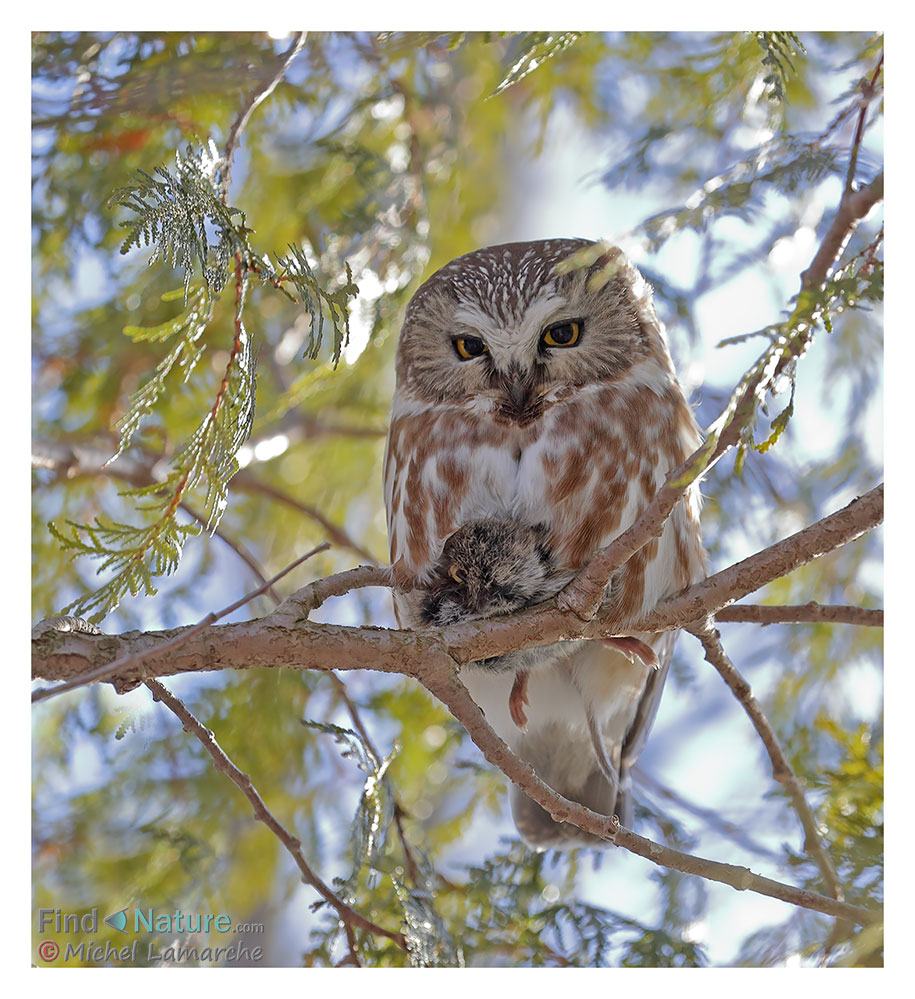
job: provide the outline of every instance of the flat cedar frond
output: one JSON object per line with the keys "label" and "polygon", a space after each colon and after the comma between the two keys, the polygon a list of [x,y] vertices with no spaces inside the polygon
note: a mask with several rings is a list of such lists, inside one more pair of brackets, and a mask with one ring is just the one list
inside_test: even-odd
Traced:
{"label": "flat cedar frond", "polygon": [[303,726],[331,735],[341,748],[341,756],[353,761],[366,776],[361,797],[352,822],[353,850],[353,869],[346,879],[334,879],[335,891],[352,905],[357,902],[361,875],[365,872],[375,878],[382,874],[388,877],[401,912],[403,929],[408,941],[411,965],[419,967],[463,967],[463,955],[449,933],[446,924],[435,908],[434,871],[420,849],[414,850],[414,873],[419,883],[407,885],[400,864],[395,865],[389,856],[388,835],[393,824],[395,801],[387,771],[401,748],[396,743],[388,755],[380,759],[357,732],[330,723],[302,720]]}
{"label": "flat cedar frond", "polygon": [[354,761],[365,776],[363,790],[352,825],[354,864],[352,872],[346,880],[338,880],[337,884],[348,897],[353,895],[359,874],[365,867],[376,868],[385,849],[387,834],[393,820],[394,804],[386,774],[389,767],[400,748],[395,744],[389,756],[379,759],[358,733],[332,724],[302,720],[304,726],[332,735],[334,739],[342,748],[341,756]]}
{"label": "flat cedar frond", "polygon": [[794,32],[777,31],[773,32],[760,31],[755,33],[759,44],[764,53],[762,64],[769,70],[763,81],[767,86],[767,95],[771,101],[785,102],[786,98],[785,88],[790,75],[797,72],[791,59],[799,54],[806,54],[806,50]]}
{"label": "flat cedar frond", "polygon": [[120,523],[97,517],[92,525],[79,525],[67,520],[63,531],[51,523],[48,528],[64,549],[75,555],[89,555],[102,560],[97,572],[112,571],[114,575],[101,588],[72,602],[61,613],[83,616],[92,611],[88,619],[96,624],[127,595],[154,595],[157,591],[153,583],[153,577],[173,572],[177,567],[187,535],[197,535],[200,529],[196,524],[180,524],[171,516],[163,516],[151,525],[139,527]]}
{"label": "flat cedar frond", "polygon": [[[189,294],[190,284],[194,271],[199,268],[208,296],[217,296],[227,280],[229,266],[235,252],[249,252],[243,213],[224,204],[218,195],[222,160],[213,141],[209,140],[206,146],[195,148],[189,145],[183,155],[177,151],[174,173],[159,165],[151,175],[138,169],[139,180],[132,185],[117,189],[109,201],[109,206],[117,204],[129,210],[134,217],[120,224],[128,233],[121,247],[122,255],[140,244],[155,247],[149,263],[162,259],[184,270],[185,298]],[[215,232],[216,240],[211,243],[208,228]]]}
{"label": "flat cedar frond", "polygon": [[179,340],[167,356],[161,360],[144,384],[131,397],[127,412],[114,424],[120,435],[118,451],[112,460],[120,455],[129,445],[133,436],[142,422],[152,411],[165,389],[165,380],[176,364],[183,370],[183,380],[187,382],[205,348],[197,344],[212,318],[213,311],[212,304],[202,287],[191,300],[189,308],[177,318],[153,328],[126,327],[124,332],[135,340],[147,340],[162,341],[180,333]]}
{"label": "flat cedar frond", "polygon": [[750,155],[724,173],[710,179],[687,200],[684,206],[664,211],[648,218],[639,228],[647,235],[652,251],[657,251],[667,239],[684,229],[702,233],[713,221],[725,216],[734,216],[749,221],[761,206],[765,192],[772,188],[790,194],[806,183],[817,183],[830,173],[841,174],[844,166],[840,149],[788,136],[760,146]]}
{"label": "flat cedar frond", "polygon": [[578,40],[582,32],[533,32],[525,33],[521,42],[521,50],[505,73],[502,80],[491,96],[496,96],[526,77],[546,61],[564,52]]}
{"label": "flat cedar frond", "polygon": [[408,945],[411,967],[454,967],[463,968],[465,964],[462,948],[454,941],[444,921],[435,908],[433,892],[419,888],[410,888],[402,878],[395,873],[391,877],[403,917],[403,929]]}
{"label": "flat cedar frond", "polygon": [[[203,521],[208,532],[216,528],[228,502],[228,482],[238,469],[236,453],[248,436],[253,420],[255,392],[252,344],[239,315],[244,299],[242,294],[237,307],[236,340],[216,402],[195,431],[176,454],[166,481],[125,491],[122,495],[135,498],[137,510],[156,517],[151,523],[135,526],[97,520],[95,526],[70,524],[66,535],[50,524],[51,531],[67,551],[102,559],[99,571],[110,570],[115,574],[101,589],[72,603],[67,609],[79,613],[98,608],[90,620],[99,621],[128,594],[156,594],[152,578],[176,571],[187,535],[199,534],[198,525],[180,525],[175,516],[184,496],[203,485]],[[150,410],[164,388],[164,378],[177,360],[189,374],[201,351],[193,346],[209,320],[212,308],[208,303],[202,316],[192,309],[188,315],[197,317],[182,324],[183,334],[173,351],[161,362],[153,376],[134,397],[130,410],[120,424],[122,452],[145,414]],[[88,542],[80,541],[80,531],[86,534]]]}
{"label": "flat cedar frond", "polygon": [[342,350],[349,338],[349,299],[357,295],[358,289],[352,279],[352,274],[348,264],[345,269],[346,279],[336,290],[329,292],[320,284],[304,252],[300,247],[289,244],[290,255],[286,257],[275,255],[281,271],[269,277],[289,280],[298,293],[301,306],[311,317],[309,340],[305,348],[305,356],[316,359],[322,343],[325,324],[325,314],[331,323],[333,334],[332,354],[334,365],[338,363]]}
{"label": "flat cedar frond", "polygon": [[[232,263],[236,270],[235,337],[226,369],[213,404],[191,436],[177,449],[166,481],[123,491],[152,522],[132,529],[124,525],[74,525],[67,536],[52,526],[52,532],[66,550],[103,559],[102,569],[112,569],[115,575],[99,591],[72,604],[71,608],[100,608],[92,620],[100,619],[128,593],[155,593],[151,577],[176,570],[186,534],[197,532],[177,525],[177,510],[190,491],[202,492],[202,520],[209,532],[215,530],[228,503],[228,483],[239,467],[236,455],[252,430],[255,400],[255,351],[242,319],[248,282],[252,274],[295,300],[311,317],[311,334],[305,353],[316,359],[328,320],[333,330],[332,357],[336,365],[349,335],[349,300],[358,293],[349,266],[333,291],[322,286],[302,249],[291,245],[289,257],[276,256],[281,269],[277,273],[266,256],[256,257],[249,244],[243,213],[224,204],[220,195],[225,163],[211,139],[204,145],[177,153],[173,172],[159,166],[150,174],[141,170],[136,184],[116,190],[108,203],[126,207],[134,216],[120,225],[128,231],[120,252],[142,245],[153,246],[150,263],[162,260],[183,269],[185,311],[174,319],[152,327],[127,326],[123,332],[135,341],[162,342],[177,337],[175,344],[131,398],[126,414],[115,424],[120,436],[116,458],[125,451],[142,423],[163,397],[167,378],[177,365],[187,381],[205,350],[200,341],[213,318],[215,303],[225,286]],[[203,281],[194,289],[190,281],[198,272]],[[291,284],[299,296],[290,295],[283,284]],[[80,530],[92,540],[79,542]]]}
{"label": "flat cedar frond", "polygon": [[186,489],[194,489],[203,479],[205,486],[203,518],[208,531],[212,532],[218,524],[228,502],[228,482],[238,469],[237,453],[249,435],[253,424],[255,400],[255,360],[251,339],[241,320],[239,307],[236,340],[217,399],[198,427],[177,453],[173,461],[173,469],[186,477]]}

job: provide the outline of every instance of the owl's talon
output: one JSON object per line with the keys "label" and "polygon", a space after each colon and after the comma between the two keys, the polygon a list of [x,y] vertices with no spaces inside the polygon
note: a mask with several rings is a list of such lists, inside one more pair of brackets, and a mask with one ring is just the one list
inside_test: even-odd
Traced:
{"label": "owl's talon", "polygon": [[660,665],[657,655],[651,646],[635,638],[623,636],[610,638],[602,639],[603,644],[615,649],[623,655],[633,664],[637,658],[645,666],[656,671]]}
{"label": "owl's talon", "polygon": [[460,566],[456,564],[451,564],[448,571],[449,575],[455,582],[460,583],[464,581],[462,576],[459,574],[460,570]]}
{"label": "owl's talon", "polygon": [[526,692],[528,673],[525,669],[516,674],[509,698],[509,710],[513,723],[524,733],[527,728],[527,717],[524,709],[529,703]]}

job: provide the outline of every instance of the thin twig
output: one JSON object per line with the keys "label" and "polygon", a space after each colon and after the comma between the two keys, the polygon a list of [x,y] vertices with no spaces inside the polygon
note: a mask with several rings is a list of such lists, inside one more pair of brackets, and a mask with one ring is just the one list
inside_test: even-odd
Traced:
{"label": "thin twig", "polygon": [[224,164],[221,197],[224,204],[227,200],[231,177],[232,162],[242,133],[255,109],[270,95],[283,78],[291,65],[302,49],[308,33],[303,30],[280,60],[280,65],[276,73],[259,88],[255,90],[239,113],[229,132],[224,153]]}
{"label": "thin twig", "polygon": [[822,605],[812,601],[803,605],[762,605],[736,604],[719,610],[715,615],[715,620],[721,622],[748,622],[766,625],[777,623],[845,623],[861,626],[884,627],[884,613],[882,609],[874,609],[845,605]]}
{"label": "thin twig", "polygon": [[[135,452],[131,462],[121,455],[114,461],[110,461],[110,452],[97,446],[79,444],[72,446],[55,442],[44,442],[33,446],[31,460],[33,468],[41,468],[54,473],[53,482],[71,482],[75,479],[100,476],[126,482],[136,487],[146,487],[154,484],[158,481],[149,466],[137,461]],[[257,580],[262,583],[266,581],[266,576],[258,562],[245,546],[235,540],[219,526],[212,529],[212,534],[234,552],[248,567]],[[206,522],[202,515],[184,499],[177,506],[204,527]],[[278,603],[281,599],[272,587],[265,592]]]}
{"label": "thin twig", "polygon": [[[661,534],[668,517],[685,492],[708,472],[724,454],[737,445],[767,387],[773,385],[788,365],[803,356],[813,336],[815,322],[797,323],[780,357],[770,359],[771,363],[759,364],[758,372],[728,404],[721,416],[713,423],[706,441],[680,466],[672,472],[649,505],[628,529],[598,552],[557,598],[558,606],[588,620],[596,614],[612,574],[650,541]],[[839,257],[859,222],[883,196],[883,172],[861,190],[845,190],[834,218],[810,265],[801,276],[801,294],[789,325],[804,309],[812,309],[810,294],[818,294],[832,266]]]}
{"label": "thin twig", "polygon": [[335,524],[317,509],[306,504],[280,489],[259,479],[243,470],[236,475],[233,485],[236,490],[264,495],[295,510],[303,516],[316,522],[335,547],[349,549],[368,564],[377,565],[377,560],[373,555],[355,541],[343,528]]}
{"label": "thin twig", "polygon": [[867,110],[876,93],[876,84],[884,62],[884,56],[882,52],[869,82],[863,83],[860,101],[860,110],[850,153],[845,185],[845,192],[850,194],[853,190],[859,149],[862,141]]}
{"label": "thin twig", "polygon": [[775,732],[752,693],[750,686],[728,657],[721,643],[719,633],[707,622],[700,627],[688,628],[701,642],[708,662],[714,666],[746,712],[764,745],[772,765],[774,779],[787,788],[802,826],[805,838],[804,847],[809,856],[815,861],[832,896],[841,901],[844,897],[835,868],[821,840],[814,815],[806,799],[801,782],[795,774]]}
{"label": "thin twig", "polygon": [[733,840],[741,848],[764,857],[769,861],[777,862],[780,858],[773,850],[752,839],[743,827],[726,819],[716,810],[702,807],[686,799],[671,788],[662,783],[637,765],[632,772],[633,776],[641,791],[664,798],[675,806],[698,818],[711,828]]}
{"label": "thin twig", "polygon": [[[121,455],[112,462],[109,448],[93,443],[66,443],[46,441],[32,445],[32,466],[53,472],[56,481],[69,482],[77,478],[100,476],[117,479],[139,487],[149,486],[159,481],[153,473],[155,466],[166,459],[164,455],[150,453],[141,461],[137,459],[138,449],[134,448],[131,455]],[[378,564],[377,560],[369,551],[358,544],[343,528],[329,520],[324,514],[276,487],[257,478],[248,467],[237,472],[232,481],[233,491],[264,495],[289,507],[320,526],[328,539],[335,547],[352,551],[361,559],[370,564]],[[314,435],[347,434],[353,436],[378,437],[383,431],[328,425],[313,421]],[[202,519],[182,500],[178,505],[197,519]],[[213,534],[230,544],[217,527]],[[238,550],[239,555],[254,569],[252,563]]]}
{"label": "thin twig", "polygon": [[[263,569],[247,548],[229,536],[222,528],[218,526],[211,532],[240,558],[248,567],[258,581],[266,586],[264,591],[275,603],[279,603],[282,599],[274,588],[269,582]],[[183,500],[178,506],[200,524],[205,526],[205,519]]]}
{"label": "thin twig", "polygon": [[[266,591],[275,583],[301,564],[315,555],[330,548],[330,543],[324,542],[291,563],[261,586],[217,612],[211,612],[198,623],[186,629],[182,629],[171,639],[154,648],[129,654],[57,686],[34,691],[30,700],[35,703],[87,684],[105,679],[120,671],[134,668],[156,652],[171,651],[193,638],[218,620],[228,615]],[[53,630],[53,619],[51,619],[51,630]]]}
{"label": "thin twig", "polygon": [[355,953],[355,940],[351,935],[352,927],[356,926],[370,933],[386,937],[407,951],[406,939],[402,933],[390,931],[374,923],[346,904],[323,882],[306,861],[299,840],[288,832],[269,810],[247,774],[243,773],[229,758],[216,741],[212,731],[205,727],[182,702],[157,680],[151,679],[145,682],[155,700],[162,702],[179,718],[184,729],[196,737],[213,760],[215,768],[226,775],[241,791],[252,805],[256,819],[264,823],[282,843],[293,858],[301,873],[303,881],[311,885],[337,912],[344,925],[350,928],[348,936],[351,952]]}

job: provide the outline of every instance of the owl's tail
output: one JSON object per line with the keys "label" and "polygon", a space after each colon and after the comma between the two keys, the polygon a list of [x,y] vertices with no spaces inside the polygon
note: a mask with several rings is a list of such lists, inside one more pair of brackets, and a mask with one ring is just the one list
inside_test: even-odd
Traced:
{"label": "owl's tail", "polygon": [[[533,849],[540,851],[553,848],[561,849],[585,846],[600,847],[609,845],[607,841],[583,831],[571,823],[555,821],[546,810],[527,796],[520,788],[513,786],[510,795],[511,809],[514,822],[523,840]],[[563,796],[605,816],[617,815],[622,825],[632,827],[632,805],[631,782],[628,769],[624,769],[616,787],[611,785],[600,766],[595,766],[582,786],[574,788],[554,787]]]}
{"label": "owl's tail", "polygon": [[[518,748],[519,755],[526,759],[558,793],[606,817],[617,814],[622,825],[631,827],[633,810],[630,768],[621,762],[620,746],[608,751],[597,721],[589,710],[588,721],[590,744],[565,745],[564,751],[579,761],[591,759],[590,768],[583,774],[559,765],[553,754],[544,755],[545,743],[535,739],[524,740]],[[537,850],[583,846],[607,846],[607,841],[583,831],[571,823],[555,821],[546,810],[527,796],[520,788],[513,786],[510,793],[511,810],[516,827],[526,843]]]}

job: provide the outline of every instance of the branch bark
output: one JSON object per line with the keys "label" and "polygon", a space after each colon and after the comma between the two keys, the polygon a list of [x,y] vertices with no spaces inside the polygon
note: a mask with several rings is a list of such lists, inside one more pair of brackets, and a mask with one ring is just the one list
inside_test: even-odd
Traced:
{"label": "branch bark", "polygon": [[[390,586],[388,569],[363,566],[310,583],[287,599],[273,614],[249,622],[204,627],[175,647],[171,642],[188,628],[143,633],[129,632],[119,636],[94,636],[39,626],[33,640],[33,678],[71,681],[68,689],[79,684],[87,669],[101,668],[119,689],[127,689],[149,678],[227,668],[370,669],[416,676],[429,655],[442,654],[461,664],[561,640],[608,637],[618,632],[607,611],[588,621],[548,603],[509,617],[464,623],[441,630],[414,631],[321,624],[306,621],[309,613],[323,600],[361,586]],[[845,544],[882,522],[883,492],[882,485],[813,525],[661,602],[652,613],[629,626],[634,633],[674,630],[712,615],[754,590],[825,553]],[[113,671],[103,664],[140,656],[144,663],[130,663]]]}
{"label": "branch bark", "polygon": [[[766,392],[793,361],[803,356],[813,337],[815,323],[809,320],[821,305],[822,286],[859,223],[884,196],[883,172],[860,191],[847,186],[834,217],[809,267],[802,273],[800,294],[794,312],[788,322],[790,334],[784,341],[781,354],[764,355],[743,381],[743,387],[735,392],[724,411],[710,428],[706,441],[679,467],[671,473],[648,507],[627,530],[601,550],[557,598],[558,606],[588,621],[598,612],[604,592],[614,572],[653,538],[660,535],[667,519],[690,485],[699,480],[733,447],[737,445]],[[875,84],[882,59],[870,87]]]}
{"label": "branch bark", "polygon": [[716,622],[744,622],[757,623],[764,626],[776,623],[844,623],[862,626],[884,627],[884,613],[882,609],[874,609],[845,605],[822,605],[812,601],[803,605],[760,605],[738,604],[721,609],[715,615]]}
{"label": "branch bark", "polygon": [[702,642],[706,660],[715,667],[747,714],[765,747],[771,763],[774,779],[788,789],[796,812],[803,828],[805,840],[804,849],[818,866],[829,891],[833,898],[841,901],[844,897],[835,868],[821,840],[814,815],[807,802],[801,782],[795,774],[775,732],[752,693],[750,686],[733,664],[722,646],[719,633],[706,621],[702,626],[688,629]]}
{"label": "branch bark", "polygon": [[882,917],[880,913],[757,875],[746,868],[697,857],[654,842],[619,825],[615,817],[602,816],[561,796],[542,781],[528,764],[517,757],[489,726],[480,710],[456,675],[454,664],[438,655],[417,679],[444,704],[465,728],[488,762],[495,766],[558,821],[569,821],[580,828],[659,865],[729,885],[737,890],[748,890],[863,925],[879,922]]}

